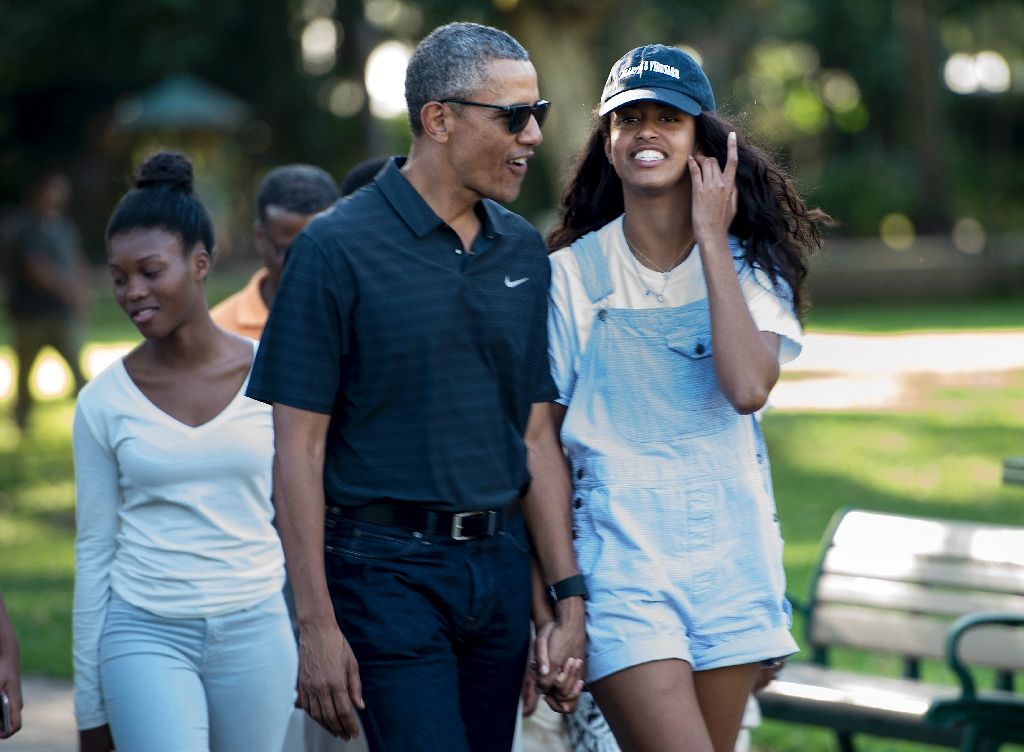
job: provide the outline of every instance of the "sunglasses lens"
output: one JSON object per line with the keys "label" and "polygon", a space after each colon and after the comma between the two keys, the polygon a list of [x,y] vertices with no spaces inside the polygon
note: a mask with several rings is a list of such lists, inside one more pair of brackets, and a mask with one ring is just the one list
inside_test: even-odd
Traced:
{"label": "sunglasses lens", "polygon": [[509,129],[511,133],[520,133],[527,125],[531,115],[536,118],[539,127],[543,125],[545,119],[548,111],[549,105],[547,101],[542,100],[534,105],[515,105],[510,108],[509,115]]}
{"label": "sunglasses lens", "polygon": [[529,105],[517,105],[511,107],[509,111],[509,131],[512,133],[518,133],[522,131],[528,123],[531,113],[531,109]]}
{"label": "sunglasses lens", "polygon": [[532,110],[533,114],[537,121],[538,127],[542,127],[546,119],[550,105],[549,101],[541,100],[533,106]]}

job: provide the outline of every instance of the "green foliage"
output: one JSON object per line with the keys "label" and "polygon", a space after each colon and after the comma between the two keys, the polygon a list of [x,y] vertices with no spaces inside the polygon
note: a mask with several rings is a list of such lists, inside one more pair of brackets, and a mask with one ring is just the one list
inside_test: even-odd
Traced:
{"label": "green foliage", "polygon": [[[1015,199],[1024,189],[1024,160],[1019,73],[1024,62],[1024,6],[1014,0],[933,3],[866,0],[862,3],[773,0],[696,1],[524,0],[367,0],[363,2],[243,0],[149,0],[109,4],[72,0],[6,4],[0,29],[0,178],[0,203],[14,201],[26,179],[45,161],[74,161],[90,191],[76,211],[89,236],[96,238],[137,152],[134,137],[111,127],[114,104],[174,72],[187,71],[201,76],[250,104],[250,124],[224,142],[209,134],[155,133],[168,145],[194,150],[234,150],[234,169],[218,176],[238,198],[224,209],[244,216],[253,185],[264,168],[286,161],[315,162],[338,174],[367,156],[405,151],[402,119],[382,125],[365,111],[339,118],[327,105],[338,85],[361,87],[364,59],[378,42],[395,37],[411,44],[436,25],[458,19],[491,23],[511,30],[534,53],[543,89],[557,94],[549,138],[538,154],[539,174],[516,207],[533,218],[548,211],[561,188],[562,166],[584,137],[587,111],[596,101],[608,66],[627,48],[650,41],[684,44],[700,52],[725,112],[743,115],[757,138],[776,150],[812,197],[840,220],[843,235],[874,235],[884,214],[895,211],[910,216],[920,230],[943,231],[964,215],[978,219],[990,234],[1024,228],[1024,207]],[[958,95],[943,85],[943,64],[952,52],[973,54],[986,48],[1002,54],[1013,73],[1011,90],[1003,94]],[[299,38],[306,21],[330,13],[342,31],[335,67],[325,72],[304,72]]]}

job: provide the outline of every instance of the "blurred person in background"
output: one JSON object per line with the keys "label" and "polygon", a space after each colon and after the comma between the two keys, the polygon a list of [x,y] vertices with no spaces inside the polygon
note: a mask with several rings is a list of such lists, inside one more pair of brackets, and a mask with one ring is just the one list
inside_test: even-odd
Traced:
{"label": "blurred person in background", "polygon": [[352,167],[343,178],[341,184],[341,192],[343,196],[347,196],[372,181],[376,175],[389,161],[389,157],[372,157],[361,162]]}
{"label": "blurred person in background", "polygon": [[115,298],[142,335],[144,341],[85,385],[77,401],[73,430],[76,488],[76,570],[73,613],[74,700],[82,752],[167,752],[190,749],[218,752],[280,752],[294,704],[297,652],[282,592],[284,573],[282,545],[273,524],[272,488],[273,428],[270,407],[244,396],[257,344],[215,326],[206,307],[205,280],[212,266],[214,242],[211,219],[194,193],[192,165],[181,153],[159,152],[142,163],[135,187],[121,199],[106,228],[108,264]]}
{"label": "blurred person in background", "polygon": [[259,340],[280,281],[285,256],[293,240],[313,216],[331,206],[341,194],[333,178],[321,168],[304,164],[290,164],[273,169],[262,179],[257,196],[257,216],[253,225],[253,236],[264,265],[253,274],[246,286],[212,308],[210,314],[217,325],[236,334]]}
{"label": "blurred person in background", "polygon": [[72,190],[69,178],[61,171],[46,171],[36,178],[27,190],[21,211],[15,215],[7,232],[7,305],[13,332],[13,341],[17,364],[16,393],[14,415],[18,429],[25,430],[33,404],[30,380],[32,368],[41,350],[47,346],[53,347],[67,363],[71,371],[77,393],[86,382],[80,363],[83,327],[91,292],[91,276],[76,226],[67,212]]}
{"label": "blurred person in background", "polygon": [[587,683],[624,752],[728,752],[734,748],[748,699],[765,670],[796,651],[785,593],[781,534],[773,497],[767,451],[757,418],[784,364],[799,353],[806,256],[820,245],[818,226],[829,217],[806,206],[781,170],[718,114],[708,77],[692,57],[676,48],[653,44],[630,50],[611,69],[587,146],[565,194],[557,224],[547,239],[553,251],[549,337],[553,375],[558,389],[560,435],[572,468],[577,557],[587,585]]}

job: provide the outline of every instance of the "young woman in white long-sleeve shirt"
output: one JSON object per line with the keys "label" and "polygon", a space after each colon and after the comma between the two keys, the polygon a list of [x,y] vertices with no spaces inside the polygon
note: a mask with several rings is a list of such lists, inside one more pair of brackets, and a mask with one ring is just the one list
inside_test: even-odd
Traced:
{"label": "young woman in white long-sleeve shirt", "polygon": [[244,396],[256,343],[218,329],[209,317],[204,289],[213,250],[213,230],[208,214],[193,193],[192,165],[183,155],[161,151],[142,164],[136,187],[123,196],[107,227],[108,263],[116,300],[146,339],[87,385],[78,398],[73,433],[77,489],[76,579],[73,618],[76,710],[82,750],[224,750],[280,750],[294,698],[296,651],[281,591],[284,576],[282,548],[272,524],[271,481],[273,438],[270,408]]}

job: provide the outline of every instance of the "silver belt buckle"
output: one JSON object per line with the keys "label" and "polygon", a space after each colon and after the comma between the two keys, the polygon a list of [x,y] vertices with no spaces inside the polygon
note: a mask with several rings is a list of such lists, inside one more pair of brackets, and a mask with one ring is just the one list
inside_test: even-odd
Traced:
{"label": "silver belt buckle", "polygon": [[497,522],[497,513],[493,510],[487,511],[476,511],[457,513],[453,514],[451,530],[451,539],[459,541],[470,540],[480,536],[467,536],[462,534],[464,519],[488,515],[488,526],[486,535],[490,536],[494,534]]}

